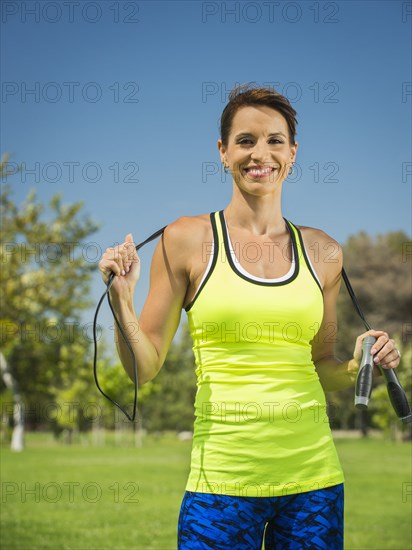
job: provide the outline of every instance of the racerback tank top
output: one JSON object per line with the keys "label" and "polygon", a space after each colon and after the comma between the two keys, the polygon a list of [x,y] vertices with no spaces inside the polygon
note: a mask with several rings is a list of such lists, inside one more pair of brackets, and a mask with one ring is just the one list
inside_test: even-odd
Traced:
{"label": "racerback tank top", "polygon": [[325,396],[311,357],[311,341],[321,325],[323,313],[323,296],[321,287],[305,250],[300,230],[285,219],[291,240],[293,254],[290,271],[284,276],[276,279],[263,279],[250,275],[238,261],[239,253],[258,260],[259,250],[256,244],[250,243],[249,250],[233,251],[222,210],[210,215],[213,232],[213,243],[204,244],[205,261],[209,260],[203,279],[193,300],[186,308],[196,364],[197,388],[195,403],[195,419],[190,471],[186,490],[239,496],[276,496],[315,490],[342,483],[343,475],[332,437],[326,412]]}

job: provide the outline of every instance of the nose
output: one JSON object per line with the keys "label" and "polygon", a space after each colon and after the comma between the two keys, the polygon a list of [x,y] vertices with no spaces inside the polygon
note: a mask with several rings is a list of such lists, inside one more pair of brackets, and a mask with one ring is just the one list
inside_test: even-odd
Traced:
{"label": "nose", "polygon": [[268,147],[265,141],[257,141],[250,153],[251,155],[251,159],[255,161],[257,163],[263,163],[269,159]]}

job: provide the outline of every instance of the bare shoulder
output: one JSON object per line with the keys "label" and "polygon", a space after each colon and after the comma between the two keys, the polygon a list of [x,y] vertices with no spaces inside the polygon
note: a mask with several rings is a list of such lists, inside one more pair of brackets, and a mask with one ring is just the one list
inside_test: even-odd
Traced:
{"label": "bare shoulder", "polygon": [[194,216],[182,216],[174,221],[166,227],[163,237],[159,243],[157,249],[157,254],[162,254],[164,260],[169,264],[171,268],[180,271],[184,271],[187,275],[193,268],[193,263],[198,261],[197,258],[201,258],[203,249],[206,243],[211,242],[213,238],[209,214],[203,214]]}
{"label": "bare shoulder", "polygon": [[301,226],[297,226],[300,230],[305,243],[313,245],[317,243],[322,247],[327,246],[333,247],[336,249],[336,253],[342,253],[342,248],[340,244],[332,237],[321,229],[305,226]]}
{"label": "bare shoulder", "polygon": [[321,229],[305,226],[297,226],[301,232],[306,252],[308,255],[315,269],[321,276],[325,284],[331,284],[340,278],[340,274],[342,269],[343,259],[343,253],[341,245],[332,237]]}
{"label": "bare shoulder", "polygon": [[202,215],[190,216],[184,216],[180,217],[166,227],[164,234],[165,242],[167,244],[174,247],[181,247],[185,249],[192,249],[196,247],[208,238],[211,239],[211,227],[209,214],[200,214]]}

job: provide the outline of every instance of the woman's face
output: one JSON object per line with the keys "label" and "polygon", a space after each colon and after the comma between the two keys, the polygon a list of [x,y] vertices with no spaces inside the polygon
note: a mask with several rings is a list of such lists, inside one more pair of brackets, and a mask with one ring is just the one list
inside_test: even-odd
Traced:
{"label": "woman's face", "polygon": [[233,119],[227,146],[226,148],[219,139],[218,144],[222,163],[228,165],[234,181],[239,188],[254,195],[260,195],[270,193],[280,186],[288,174],[296,155],[297,143],[290,145],[288,126],[286,120],[278,111],[266,106],[247,106],[238,110]]}

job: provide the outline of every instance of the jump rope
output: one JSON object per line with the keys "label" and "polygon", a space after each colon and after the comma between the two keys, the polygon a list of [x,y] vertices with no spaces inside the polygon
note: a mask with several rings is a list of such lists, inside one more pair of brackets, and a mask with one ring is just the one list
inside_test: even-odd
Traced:
{"label": "jump rope", "polygon": [[[93,364],[95,383],[101,394],[117,407],[126,416],[129,421],[134,422],[136,415],[138,391],[138,382],[136,358],[131,345],[112,307],[109,292],[115,276],[113,271],[109,277],[105,291],[97,304],[93,322],[94,360]],[[133,365],[134,400],[132,416],[127,412],[119,403],[104,392],[99,383],[97,375],[97,318],[102,304],[106,296],[117,327],[132,357]],[[354,403],[357,409],[367,409],[372,390],[374,364],[371,349],[376,340],[374,336],[368,336],[363,339],[362,352],[362,358],[355,385],[355,395]],[[405,424],[412,422],[412,412],[405,392],[394,369],[386,369],[377,365],[386,382],[388,395],[394,410],[401,421]],[[353,304],[366,329],[372,330],[363,313],[344,268],[342,268],[342,277]],[[167,226],[164,226],[135,247],[136,252],[145,245],[163,234]]]}

